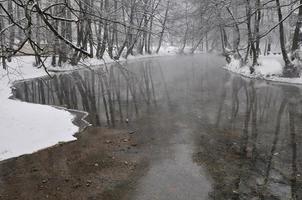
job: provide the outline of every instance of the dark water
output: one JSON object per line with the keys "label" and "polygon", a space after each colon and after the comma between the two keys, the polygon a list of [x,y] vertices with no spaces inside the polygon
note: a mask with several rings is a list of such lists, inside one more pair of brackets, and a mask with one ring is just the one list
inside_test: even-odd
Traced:
{"label": "dark water", "polygon": [[276,84],[253,80],[245,79],[225,71],[220,67],[225,64],[222,58],[210,55],[197,55],[149,59],[121,65],[116,64],[111,67],[94,70],[84,70],[56,75],[53,79],[47,78],[33,80],[17,84],[16,97],[25,101],[37,103],[63,106],[72,109],[77,109],[89,112],[88,121],[95,126],[107,126],[114,127],[125,126],[126,122],[142,130],[141,141],[147,144],[146,151],[150,152],[150,169],[139,181],[137,188],[131,192],[134,199],[142,200],[146,199],[216,199],[220,200],[231,199],[302,199],[302,177],[301,170],[302,158],[301,141],[302,101],[301,87]]}

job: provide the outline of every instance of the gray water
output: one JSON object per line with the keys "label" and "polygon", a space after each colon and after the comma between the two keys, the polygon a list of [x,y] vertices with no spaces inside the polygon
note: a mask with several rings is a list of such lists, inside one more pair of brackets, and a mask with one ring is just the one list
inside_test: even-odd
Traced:
{"label": "gray water", "polygon": [[225,200],[230,199],[302,199],[301,168],[302,161],[301,152],[301,133],[302,105],[301,87],[267,82],[263,81],[246,79],[226,71],[220,67],[225,64],[223,58],[211,55],[186,56],[167,57],[130,62],[121,65],[115,64],[110,67],[92,70],[84,70],[60,74],[52,78],[37,79],[17,84],[16,97],[24,101],[44,104],[64,106],[70,109],[84,110],[90,113],[88,121],[95,126],[128,127],[139,130],[139,142],[145,146],[144,151],[148,152],[150,163],[148,171],[138,182],[137,186],[131,193],[132,199],[143,200],[158,199],[162,200],[207,199]]}

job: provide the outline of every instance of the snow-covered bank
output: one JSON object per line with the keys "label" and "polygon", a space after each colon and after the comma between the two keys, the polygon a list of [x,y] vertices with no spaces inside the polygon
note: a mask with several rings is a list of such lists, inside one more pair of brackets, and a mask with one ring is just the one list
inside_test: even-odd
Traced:
{"label": "snow-covered bank", "polygon": [[260,56],[258,61],[259,65],[255,67],[255,72],[251,75],[250,72],[249,66],[246,66],[240,67],[240,64],[238,60],[232,59],[231,63],[223,67],[227,70],[241,75],[249,78],[260,79],[277,82],[285,83],[298,84],[302,84],[302,77],[296,78],[286,78],[282,77],[283,66],[284,64],[283,60],[281,55],[272,55],[268,56]]}
{"label": "snow-covered bank", "polygon": [[12,62],[8,64],[10,67],[8,71],[0,70],[1,74],[0,83],[0,108],[1,112],[0,119],[0,160],[4,160],[9,158],[31,153],[44,148],[55,145],[59,142],[64,142],[71,141],[76,139],[73,135],[78,131],[78,127],[72,124],[73,115],[66,111],[57,109],[50,106],[39,105],[27,103],[9,99],[11,95],[11,91],[10,87],[14,81],[37,77],[45,75],[45,71],[42,69],[35,69],[32,64],[35,58],[31,57],[22,57],[20,58],[14,58]]}
{"label": "snow-covered bank", "polygon": [[[155,54],[134,55],[136,56],[129,55],[127,59],[121,57],[118,61],[111,59],[107,53],[104,54],[103,59],[91,58],[83,60],[80,61],[77,66],[73,66],[67,63],[64,64],[60,67],[52,67],[51,64],[51,58],[47,59],[45,63],[46,63],[47,67],[50,72],[62,72],[69,71],[77,69],[90,68],[97,66],[97,67],[101,65],[110,64],[116,62],[122,63],[128,60],[136,60],[150,58],[166,56],[173,56],[175,55],[179,52],[179,48],[174,46],[163,46],[160,50],[158,54],[154,53]],[[185,49],[185,52],[189,52],[191,50],[189,49]],[[201,53],[197,51],[196,51],[196,53]]]}

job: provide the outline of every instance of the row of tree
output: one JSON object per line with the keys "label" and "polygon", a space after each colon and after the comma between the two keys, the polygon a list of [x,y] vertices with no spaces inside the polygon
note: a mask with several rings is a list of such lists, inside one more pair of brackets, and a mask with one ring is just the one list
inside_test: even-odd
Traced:
{"label": "row of tree", "polygon": [[193,54],[198,47],[210,50],[218,46],[216,41],[210,45],[211,38],[209,32],[214,29],[215,25],[211,23],[211,10],[216,9],[207,1],[185,0],[174,1],[170,0],[56,0],[52,1],[40,0],[2,0],[0,4],[0,51],[1,63],[4,69],[13,56],[25,54],[36,56],[36,64],[45,67],[44,63],[45,57],[52,57],[52,66],[60,66],[66,62],[76,65],[80,60],[88,57],[102,59],[107,55],[116,60],[135,54],[145,54],[158,53],[163,43],[174,46],[178,46],[182,54],[188,47]]}
{"label": "row of tree", "polygon": [[[300,48],[302,39],[301,35],[302,5],[302,0],[220,0],[216,1],[217,11],[217,17],[220,18],[218,25],[220,28],[222,48],[229,63],[233,59],[239,59],[242,66],[248,64],[250,67],[250,73],[254,73],[255,69],[255,66],[259,64],[258,59],[260,54],[265,55],[276,53],[281,53],[285,64],[283,72],[283,75],[287,77],[296,77],[300,75],[300,62],[302,58],[300,55]],[[277,45],[278,49],[272,48]]]}
{"label": "row of tree", "polygon": [[217,50],[223,52],[229,62],[233,59],[239,59],[242,66],[249,64],[251,73],[255,72],[255,66],[259,64],[259,55],[266,55],[274,53],[281,53],[285,63],[284,76],[292,77],[300,75],[300,55],[302,6],[302,0],[190,0],[56,0],[52,1],[40,0],[3,0],[0,4],[0,53],[1,63],[4,69],[13,56],[23,54],[36,55],[36,65],[41,65],[45,67],[44,63],[45,57],[52,57],[52,66],[60,66],[66,62],[77,65],[80,60],[89,57],[95,57],[102,60],[106,54],[116,60],[129,55],[159,53],[162,44],[179,47],[179,52],[184,53],[188,48],[193,54],[198,48],[209,51]]}

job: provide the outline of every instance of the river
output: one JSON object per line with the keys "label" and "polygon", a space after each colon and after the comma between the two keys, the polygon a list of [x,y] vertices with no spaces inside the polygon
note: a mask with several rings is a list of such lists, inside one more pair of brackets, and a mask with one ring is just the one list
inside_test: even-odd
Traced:
{"label": "river", "polygon": [[[123,194],[115,198],[119,199],[126,198],[136,200],[194,200],[213,199],[217,200],[238,199],[281,199],[302,199],[302,192],[301,163],[302,165],[301,134],[302,104],[301,87],[244,78],[226,71],[222,67],[225,63],[223,58],[214,55],[202,54],[200,55],[162,57],[109,65],[98,69],[88,69],[59,74],[52,78],[45,77],[17,83],[15,97],[28,102],[59,106],[88,112],[87,121],[92,124],[92,128],[103,127],[113,129],[125,129],[133,131],[136,143],[126,150],[130,154],[143,154],[146,166],[140,175],[128,186],[123,186]],[[60,155],[67,158],[70,156],[62,151]],[[103,199],[115,199],[113,194]],[[5,183],[6,178],[2,178],[0,185]],[[56,162],[56,157],[52,157],[52,162]],[[6,190],[12,190],[7,185]]]}

